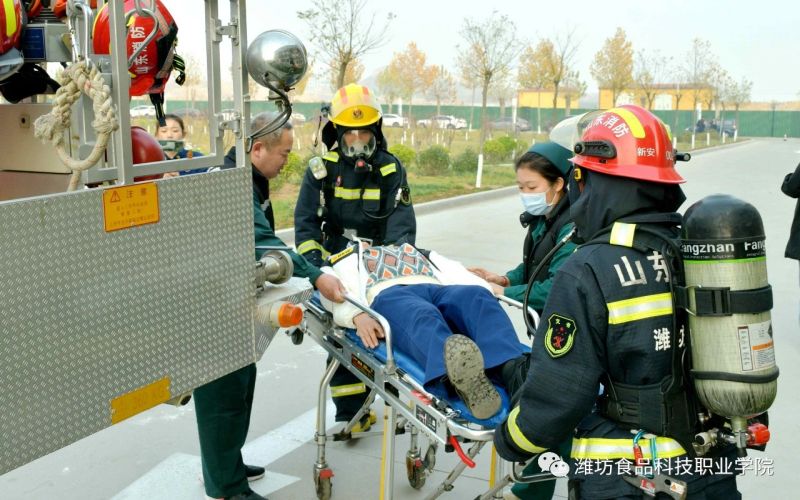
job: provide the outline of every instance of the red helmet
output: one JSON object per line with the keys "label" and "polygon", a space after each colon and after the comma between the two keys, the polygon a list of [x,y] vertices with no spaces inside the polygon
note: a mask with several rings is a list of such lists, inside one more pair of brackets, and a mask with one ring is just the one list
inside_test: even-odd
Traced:
{"label": "red helmet", "polygon": [[671,136],[668,128],[660,119],[650,112],[640,107],[632,105],[624,105],[606,111],[595,117],[585,130],[580,141],[575,146],[574,164],[590,170],[610,175],[625,177],[659,183],[676,184],[686,182],[674,168],[676,156],[671,141]]}
{"label": "red helmet", "polygon": [[[131,126],[132,164],[148,163],[165,160],[165,156],[163,151],[159,142],[143,128],[138,126]],[[159,173],[156,175],[140,176],[134,178],[134,182],[158,179],[162,177]]]}
{"label": "red helmet", "polygon": [[43,7],[41,0],[22,0],[25,7],[28,19],[31,19],[37,16],[41,11]]}
{"label": "red helmet", "polygon": [[[140,16],[134,12],[128,20],[127,47],[127,54],[129,58],[155,28],[157,31],[155,36],[135,59],[129,70],[131,76],[130,95],[135,96],[147,94],[162,94],[167,80],[175,62],[175,45],[178,28],[171,15],[160,0],[155,0],[155,19],[149,16]],[[96,14],[93,29],[93,49],[96,54],[110,54],[109,16],[108,4],[104,4]],[[135,0],[125,0],[124,5],[126,16],[135,10]]]}
{"label": "red helmet", "polygon": [[[51,2],[51,9],[56,16],[60,18],[66,17],[67,0],[56,0],[55,2]],[[96,9],[97,0],[90,0],[89,5],[92,9]]]}
{"label": "red helmet", "polygon": [[20,50],[21,35],[24,28],[26,20],[22,4],[20,0],[3,0],[0,4],[0,81],[14,73],[22,66],[24,60]]}

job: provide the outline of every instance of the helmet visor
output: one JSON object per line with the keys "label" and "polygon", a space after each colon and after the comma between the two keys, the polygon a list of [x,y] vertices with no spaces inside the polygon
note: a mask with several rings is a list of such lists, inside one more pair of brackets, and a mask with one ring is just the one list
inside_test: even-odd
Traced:
{"label": "helmet visor", "polygon": [[352,158],[361,157],[368,158],[372,156],[376,149],[376,138],[372,131],[365,129],[349,129],[342,132],[340,148],[341,152],[346,156]]}

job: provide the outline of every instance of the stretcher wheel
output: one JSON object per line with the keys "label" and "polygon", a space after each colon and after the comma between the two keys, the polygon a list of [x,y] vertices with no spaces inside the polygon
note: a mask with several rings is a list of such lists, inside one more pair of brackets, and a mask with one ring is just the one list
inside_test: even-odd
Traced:
{"label": "stretcher wheel", "polygon": [[289,333],[291,340],[294,345],[301,345],[303,341],[304,337],[304,332],[298,328],[297,328],[289,332]]}
{"label": "stretcher wheel", "polygon": [[429,471],[433,471],[436,463],[436,455],[437,449],[435,445],[431,444],[428,448],[425,455],[424,462],[423,461],[425,468]]}
{"label": "stretcher wheel", "polygon": [[425,464],[418,455],[407,454],[406,459],[406,464],[408,481],[412,488],[419,490],[423,487],[426,481],[426,469]]}
{"label": "stretcher wheel", "polygon": [[332,495],[332,479],[333,473],[331,469],[327,468],[321,470],[314,468],[314,478],[316,494],[319,500],[330,500]]}

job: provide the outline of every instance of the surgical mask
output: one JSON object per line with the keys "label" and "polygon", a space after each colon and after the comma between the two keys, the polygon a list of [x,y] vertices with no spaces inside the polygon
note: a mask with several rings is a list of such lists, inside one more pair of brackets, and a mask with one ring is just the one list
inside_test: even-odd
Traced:
{"label": "surgical mask", "polygon": [[537,193],[521,193],[520,196],[524,210],[529,214],[537,216],[545,215],[551,207],[547,202],[547,191],[543,192]]}

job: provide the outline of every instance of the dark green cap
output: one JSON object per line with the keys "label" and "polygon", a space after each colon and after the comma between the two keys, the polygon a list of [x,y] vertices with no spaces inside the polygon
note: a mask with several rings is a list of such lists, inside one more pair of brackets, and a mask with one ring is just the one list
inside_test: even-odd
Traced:
{"label": "dark green cap", "polygon": [[549,161],[561,172],[563,177],[566,178],[573,165],[569,160],[573,156],[573,152],[554,142],[543,142],[534,144],[528,151],[531,152],[536,153],[544,157]]}

